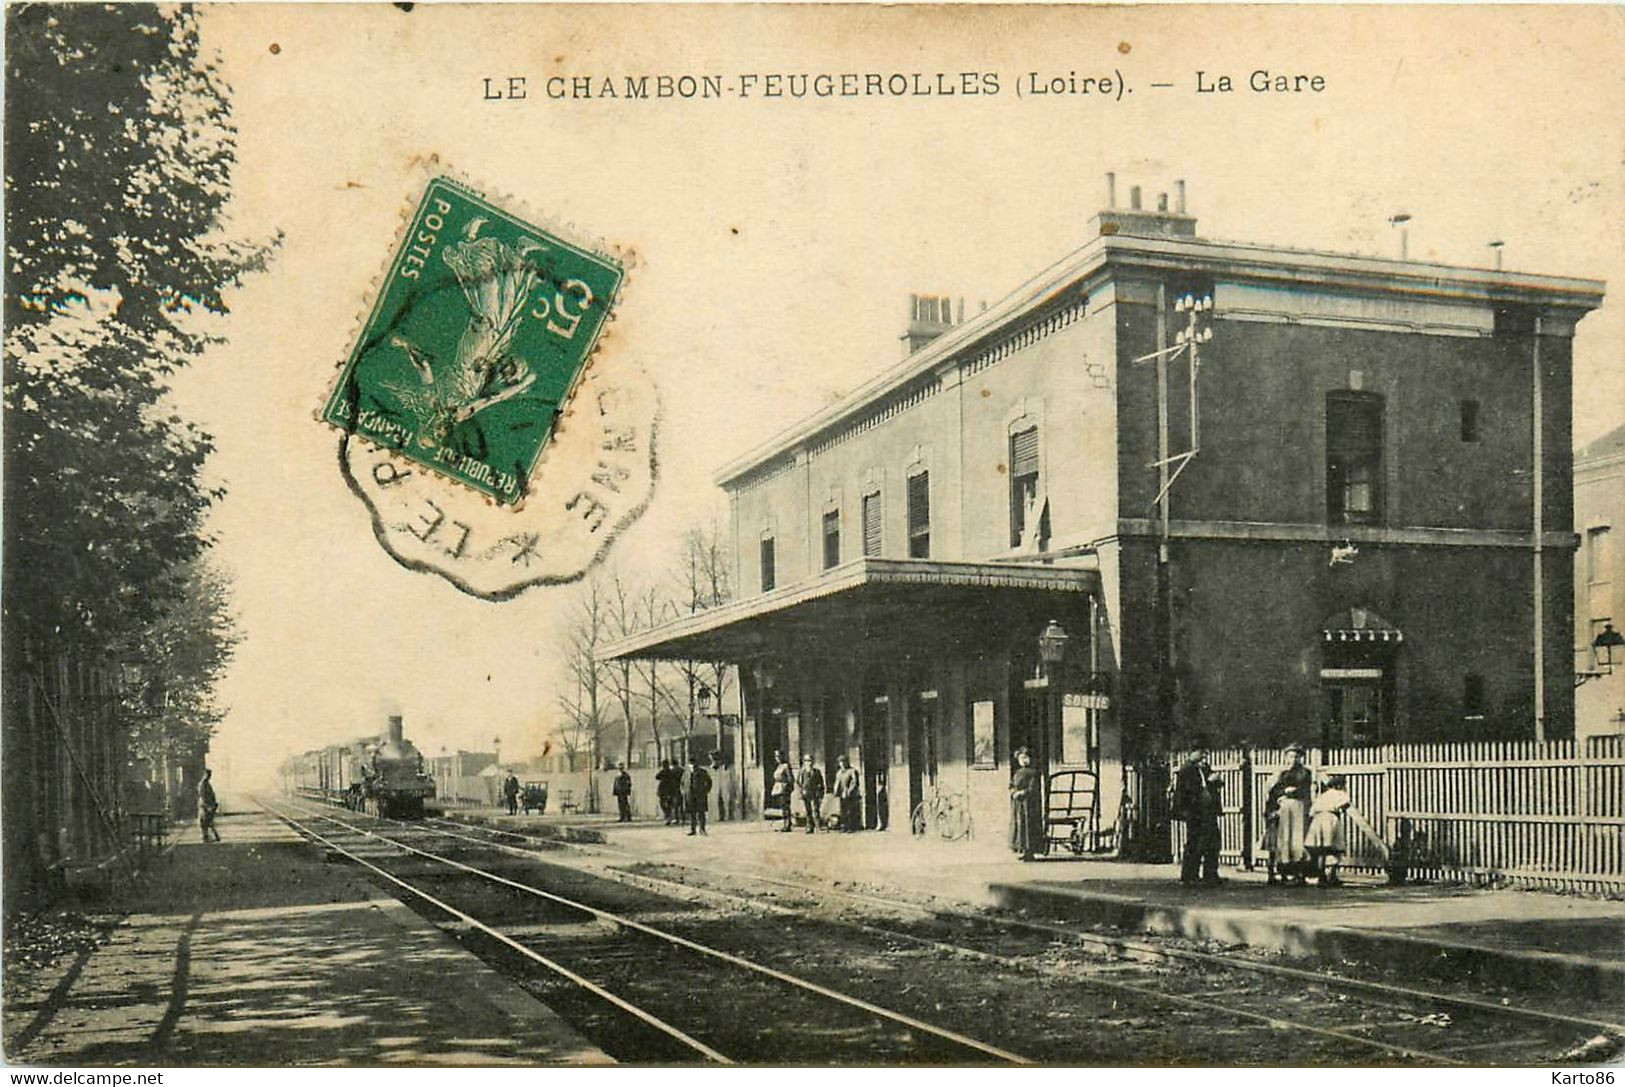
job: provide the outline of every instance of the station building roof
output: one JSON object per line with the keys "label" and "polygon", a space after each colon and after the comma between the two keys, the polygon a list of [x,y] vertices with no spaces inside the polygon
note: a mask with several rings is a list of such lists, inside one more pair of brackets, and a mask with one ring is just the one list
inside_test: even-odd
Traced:
{"label": "station building roof", "polygon": [[865,557],[837,566],[811,579],[704,611],[604,645],[599,659],[713,660],[734,662],[795,654],[798,648],[818,647],[819,655],[828,655],[831,646],[855,657],[895,657],[901,648],[916,647],[922,657],[940,657],[943,653],[973,655],[979,648],[997,643],[1004,629],[1027,626],[1075,607],[1099,588],[1099,573],[1093,569],[1024,562],[972,562]]}
{"label": "station building roof", "polygon": [[[1100,213],[1101,235],[982,312],[949,329],[864,384],[761,445],[722,466],[713,477],[718,486],[729,487],[849,421],[879,399],[936,370],[952,367],[959,357],[974,353],[1034,312],[1071,295],[1087,294],[1122,270],[1213,277],[1289,290],[1313,290],[1376,296],[1384,295],[1491,306],[1530,305],[1569,311],[1576,317],[1601,305],[1606,284],[1597,280],[1205,239],[1194,236],[1194,220],[1184,217],[1108,211]],[[1177,221],[1178,232],[1132,232],[1161,219]]]}

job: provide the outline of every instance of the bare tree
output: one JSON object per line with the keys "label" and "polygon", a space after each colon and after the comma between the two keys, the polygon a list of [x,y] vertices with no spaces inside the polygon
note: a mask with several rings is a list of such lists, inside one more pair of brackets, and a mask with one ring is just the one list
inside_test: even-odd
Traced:
{"label": "bare tree", "polygon": [[[611,569],[606,604],[608,630],[613,638],[620,639],[636,633],[640,628],[637,602],[634,593],[618,568]],[[635,679],[633,662],[625,658],[607,662],[606,668],[610,690],[619,704],[625,728],[625,763],[631,765],[636,743],[637,723],[633,711],[633,704]]]}
{"label": "bare tree", "polygon": [[[691,528],[683,535],[682,550],[676,572],[678,607],[690,615],[719,606],[729,601],[732,595],[731,571],[720,527],[713,522],[707,526]],[[727,662],[686,660],[674,663],[681,680],[684,701],[677,712],[685,727],[685,737],[692,737],[698,718],[699,693],[703,687],[713,695],[716,712],[720,715],[729,673]]]}
{"label": "bare tree", "polygon": [[583,584],[567,634],[567,682],[570,688],[560,694],[557,701],[564,718],[558,736],[574,770],[578,753],[586,752],[592,769],[596,769],[604,726],[604,693],[606,664],[599,659],[599,647],[609,634],[609,599],[601,579],[595,575]]}

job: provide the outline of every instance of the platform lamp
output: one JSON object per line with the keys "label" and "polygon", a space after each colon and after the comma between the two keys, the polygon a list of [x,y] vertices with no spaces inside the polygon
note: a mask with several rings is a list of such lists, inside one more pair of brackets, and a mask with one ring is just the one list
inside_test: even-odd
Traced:
{"label": "platform lamp", "polygon": [[1071,637],[1057,620],[1051,619],[1038,637],[1038,645],[1039,655],[1044,667],[1045,678],[1053,680],[1059,677],[1059,666],[1064,658],[1066,647]]}
{"label": "platform lamp", "polygon": [[1613,675],[1616,651],[1625,647],[1625,637],[1609,623],[1605,623],[1603,629],[1592,642],[1594,661],[1599,672],[1605,675]]}

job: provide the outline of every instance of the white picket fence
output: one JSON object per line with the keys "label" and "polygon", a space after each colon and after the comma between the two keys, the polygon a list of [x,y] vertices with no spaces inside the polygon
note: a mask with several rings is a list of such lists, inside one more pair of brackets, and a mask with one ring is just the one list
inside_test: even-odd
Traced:
{"label": "white picket fence", "polygon": [[[1308,750],[1305,760],[1319,780],[1334,772],[1346,777],[1353,806],[1390,845],[1408,837],[1408,868],[1414,877],[1625,893],[1625,736],[1608,734],[1579,741],[1406,744],[1354,749]],[[1221,859],[1232,866],[1263,862],[1264,808],[1271,782],[1291,761],[1287,751],[1230,749],[1210,752],[1211,768],[1224,779]],[[1350,827],[1347,866],[1380,871],[1386,867],[1381,850]],[[1183,825],[1174,823],[1175,855],[1183,846]]]}

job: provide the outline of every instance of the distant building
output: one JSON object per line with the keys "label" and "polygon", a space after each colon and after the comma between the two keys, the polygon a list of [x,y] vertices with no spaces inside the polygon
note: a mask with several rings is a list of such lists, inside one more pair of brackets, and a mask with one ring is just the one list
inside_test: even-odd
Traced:
{"label": "distant building", "polygon": [[1094,220],[1094,240],[992,307],[967,319],[944,298],[911,298],[902,362],[718,472],[730,502],[739,600],[610,645],[607,656],[737,662],[757,777],[764,783],[773,748],[826,766],[846,754],[864,774],[866,821],[898,827],[934,787],[969,796],[980,817],[1002,827],[1011,752],[1026,746],[1041,770],[1099,774],[1103,823],[1116,815],[1122,765],[1194,742],[1355,746],[1407,741],[1572,736],[1571,356],[1574,327],[1604,296],[1594,281],[1200,239],[1180,189],[1174,210],[1109,207]]}
{"label": "distant building", "polygon": [[497,763],[497,755],[491,752],[475,752],[459,750],[452,754],[444,754],[425,760],[427,770],[435,781],[436,795],[443,802],[487,803],[488,788],[480,774]]}
{"label": "distant building", "polygon": [[1625,732],[1625,647],[1598,646],[1599,638],[1608,642],[1605,631],[1625,632],[1625,495],[1625,426],[1620,426],[1579,451],[1574,459],[1575,525],[1580,541],[1575,564],[1575,624],[1574,631],[1577,732],[1583,735]]}

